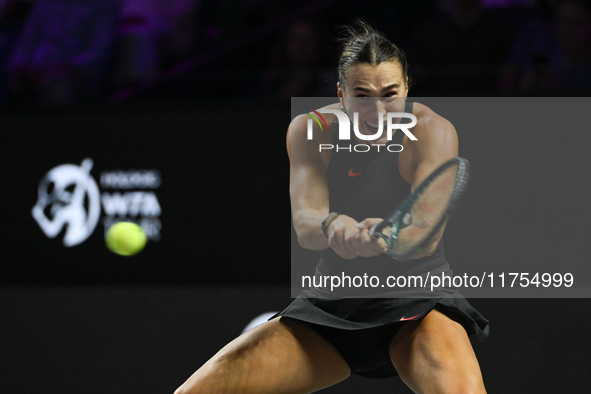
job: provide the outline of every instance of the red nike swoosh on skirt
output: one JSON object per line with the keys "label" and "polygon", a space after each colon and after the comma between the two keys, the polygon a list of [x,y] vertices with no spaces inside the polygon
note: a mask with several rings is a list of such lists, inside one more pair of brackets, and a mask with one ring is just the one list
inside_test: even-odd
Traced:
{"label": "red nike swoosh on skirt", "polygon": [[360,175],[361,173],[362,172],[356,173],[355,172],[354,174],[353,169],[351,169],[348,174],[351,177],[355,177]]}
{"label": "red nike swoosh on skirt", "polygon": [[424,312],[420,314],[412,317],[407,318],[403,317],[399,320],[402,321],[406,321],[415,319],[423,315],[424,313]]}

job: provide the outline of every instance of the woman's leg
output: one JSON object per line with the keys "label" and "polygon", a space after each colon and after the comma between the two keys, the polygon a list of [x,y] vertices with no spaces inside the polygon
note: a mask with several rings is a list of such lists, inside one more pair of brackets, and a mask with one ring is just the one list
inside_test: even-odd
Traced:
{"label": "woman's leg", "polygon": [[231,342],[223,348],[191,376],[174,394],[238,393],[242,394],[253,393],[309,393],[327,387],[343,380],[350,375],[350,368],[333,346],[305,323],[292,319],[283,317],[274,319],[252,329]]}
{"label": "woman's leg", "polygon": [[435,393],[440,394],[446,393],[461,394],[486,394],[480,367],[464,327],[438,310],[433,310],[421,320],[405,323],[395,336],[390,345],[390,355],[393,363],[403,381],[416,393],[427,394]]}

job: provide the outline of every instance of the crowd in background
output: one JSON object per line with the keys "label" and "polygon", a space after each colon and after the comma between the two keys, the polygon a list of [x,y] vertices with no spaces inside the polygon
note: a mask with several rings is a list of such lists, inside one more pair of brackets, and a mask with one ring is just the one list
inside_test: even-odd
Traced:
{"label": "crowd in background", "polygon": [[[198,97],[224,96],[263,97],[327,96],[335,95],[338,26],[362,18],[384,33],[407,53],[410,66],[411,92],[415,96],[588,95],[591,91],[591,6],[588,0],[416,0],[404,2],[341,0],[297,0],[286,2],[262,0],[0,0],[0,104],[36,103],[51,105],[64,105],[92,101],[105,101],[116,92],[131,86],[145,86],[148,93],[159,94],[165,85],[182,86],[176,94]],[[163,73],[184,62],[193,65],[165,78]]]}

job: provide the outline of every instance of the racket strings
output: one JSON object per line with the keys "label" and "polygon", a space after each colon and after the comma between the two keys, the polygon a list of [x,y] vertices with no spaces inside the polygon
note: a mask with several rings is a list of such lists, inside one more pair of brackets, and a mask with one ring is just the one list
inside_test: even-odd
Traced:
{"label": "racket strings", "polygon": [[401,215],[401,219],[391,226],[388,245],[392,255],[404,255],[412,252],[420,245],[427,241],[430,236],[434,235],[437,229],[442,223],[453,197],[456,186],[457,166],[450,166],[424,188],[407,210],[405,214]]}

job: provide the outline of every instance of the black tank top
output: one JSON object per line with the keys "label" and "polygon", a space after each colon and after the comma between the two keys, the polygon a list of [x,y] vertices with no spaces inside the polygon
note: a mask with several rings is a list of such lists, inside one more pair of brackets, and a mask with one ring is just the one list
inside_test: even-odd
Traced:
{"label": "black tank top", "polygon": [[[401,177],[398,166],[398,160],[404,134],[401,130],[396,130],[391,141],[385,146],[381,146],[379,150],[375,147],[367,152],[355,152],[353,147],[356,143],[352,140],[348,141],[339,140],[337,131],[333,132],[333,149],[327,170],[330,210],[349,216],[359,222],[367,218],[382,218],[397,206],[411,191],[411,186]],[[316,271],[318,275],[340,275],[344,272],[350,275],[359,275],[368,274],[377,269],[384,270],[383,265],[388,264],[387,270],[393,275],[410,274],[422,274],[441,267],[446,264],[441,241],[434,254],[425,258],[404,262],[397,261],[385,254],[369,258],[359,257],[352,259],[343,259],[330,248],[320,251],[321,259]],[[407,101],[405,112],[412,113],[413,103]],[[361,145],[357,150],[365,150]],[[388,145],[393,152],[388,151]]]}

